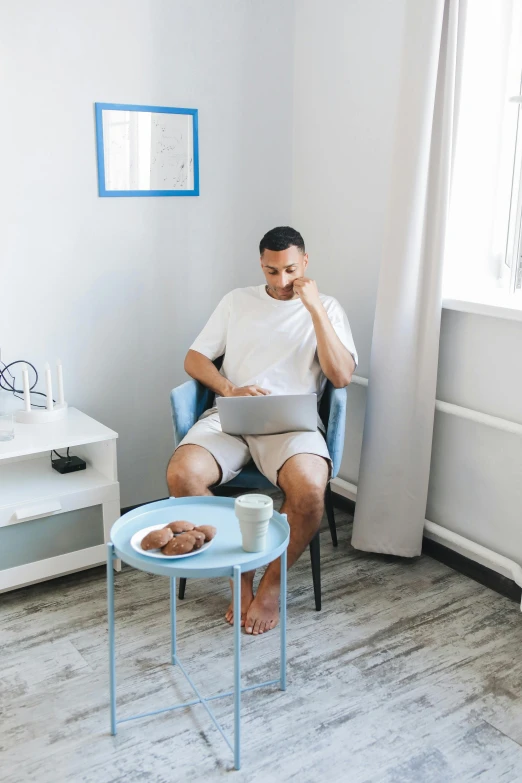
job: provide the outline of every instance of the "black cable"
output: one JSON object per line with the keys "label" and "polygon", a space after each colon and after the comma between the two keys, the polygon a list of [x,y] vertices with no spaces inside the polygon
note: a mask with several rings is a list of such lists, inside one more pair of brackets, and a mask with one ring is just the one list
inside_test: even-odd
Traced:
{"label": "black cable", "polygon": [[[19,393],[23,390],[17,390],[14,385],[10,383],[4,376],[4,372],[9,372],[9,374],[14,381],[16,380],[14,376],[9,369],[12,365],[24,360],[18,360],[7,365],[3,362],[1,363],[5,366],[0,371],[0,388],[4,390],[12,392],[17,399],[23,400]],[[33,385],[32,390],[38,381],[38,374],[33,365],[27,362],[34,370],[36,377],[35,383]],[[31,393],[46,397],[46,395],[40,392],[34,391]],[[34,407],[41,408],[45,408],[46,406],[34,404]],[[2,383],[3,380],[7,385],[5,387]]]}
{"label": "black cable", "polygon": [[[11,372],[9,368],[20,363],[24,363],[33,369],[35,376],[35,380],[32,386],[30,386],[30,393],[47,398],[46,394],[41,392],[33,391],[38,382],[38,373],[34,365],[26,360],[16,360],[7,364],[3,362],[1,363],[5,366],[0,370],[0,389],[11,392],[17,399],[25,399],[19,395],[23,394],[23,389],[17,389],[15,385],[8,380],[4,374],[8,372],[11,377],[16,383],[16,379]],[[46,405],[40,405],[34,404],[33,407],[46,409]]]}
{"label": "black cable", "polygon": [[7,367],[4,362],[1,363],[5,366],[3,367],[8,370],[9,374],[14,381],[15,379],[15,377]]}
{"label": "black cable", "polygon": [[67,459],[67,461],[71,461],[70,452],[70,447],[67,448],[67,453],[66,457],[64,457],[57,452],[54,448],[51,452],[50,456],[51,460],[51,464],[55,462],[52,457],[53,453],[56,454],[59,459]]}
{"label": "black cable", "polygon": [[[34,365],[26,360],[16,360],[8,364],[2,363],[4,366],[2,370],[0,370],[0,387],[8,391],[13,391],[20,392],[24,390],[15,389],[15,388],[4,376],[4,372],[8,371],[11,377],[15,380],[15,375],[14,377],[9,368],[19,363],[24,363],[32,368],[36,376],[33,385],[30,389],[32,391],[36,385],[38,381],[38,373]],[[1,384],[3,380],[7,385],[6,387]]]}

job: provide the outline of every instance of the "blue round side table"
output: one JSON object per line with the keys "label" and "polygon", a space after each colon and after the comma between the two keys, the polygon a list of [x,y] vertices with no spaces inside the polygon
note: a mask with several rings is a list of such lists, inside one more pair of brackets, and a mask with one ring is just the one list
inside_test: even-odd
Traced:
{"label": "blue round side table", "polygon": [[[249,553],[242,550],[239,525],[234,513],[234,498],[206,497],[174,498],[149,504],[135,509],[122,516],[111,528],[111,540],[108,544],[107,576],[109,640],[111,733],[115,736],[117,724],[201,703],[234,754],[235,769],[240,769],[241,716],[240,711],[242,692],[272,685],[279,684],[281,690],[286,690],[286,608],[287,586],[287,549],[290,531],[286,516],[275,511],[269,525],[266,550],[259,553]],[[203,696],[186,671],[177,655],[176,642],[176,579],[181,577],[191,579],[225,576],[233,579],[234,606],[239,607],[241,600],[241,573],[255,569],[271,562],[281,556],[280,623],[280,678],[241,689],[240,612],[234,611],[234,690],[207,697]],[[113,560],[118,559],[143,571],[168,577],[170,581],[171,664],[178,666],[194,691],[196,698],[191,701],[117,720],[116,715],[116,687],[114,609],[114,579]],[[156,524],[166,524],[177,519],[187,520],[196,525],[211,524],[218,529],[211,548],[197,555],[177,560],[162,560],[137,553],[130,545],[131,536],[140,529]],[[232,745],[216,718],[208,702],[234,694],[234,736]]]}

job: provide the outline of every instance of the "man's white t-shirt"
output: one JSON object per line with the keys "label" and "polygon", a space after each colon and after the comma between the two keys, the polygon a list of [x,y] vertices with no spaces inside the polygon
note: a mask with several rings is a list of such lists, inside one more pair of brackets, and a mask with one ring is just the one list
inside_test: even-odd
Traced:
{"label": "man's white t-shirt", "polygon": [[[321,397],[326,381],[318,360],[316,336],[311,316],[299,298],[285,301],[272,298],[266,291],[265,285],[236,289],[227,294],[220,302],[191,348],[212,360],[224,355],[221,374],[237,386],[259,385],[274,394],[297,394],[316,393]],[[358,360],[348,319],[342,307],[335,298],[320,293],[320,298],[337,335],[354,358],[356,365]]]}

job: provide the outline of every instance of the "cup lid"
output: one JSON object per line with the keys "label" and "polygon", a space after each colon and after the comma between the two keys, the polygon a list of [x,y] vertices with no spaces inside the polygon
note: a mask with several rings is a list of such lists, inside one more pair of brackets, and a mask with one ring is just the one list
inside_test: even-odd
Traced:
{"label": "cup lid", "polygon": [[274,504],[271,497],[266,495],[253,493],[255,494],[248,494],[237,497],[235,503],[243,508],[254,509],[259,509],[266,508]]}

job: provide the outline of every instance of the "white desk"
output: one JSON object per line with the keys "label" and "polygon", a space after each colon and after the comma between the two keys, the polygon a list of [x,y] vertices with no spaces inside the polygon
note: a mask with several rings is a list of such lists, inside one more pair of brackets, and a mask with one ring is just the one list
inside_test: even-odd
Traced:
{"label": "white desk", "polygon": [[[0,592],[86,568],[106,562],[106,548],[111,526],[120,517],[120,497],[117,476],[116,441],[118,434],[78,410],[70,407],[66,417],[60,421],[35,425],[15,423],[15,439],[0,443]],[[86,470],[63,475],[52,469],[50,455],[53,448],[63,454],[68,447],[87,462]]]}

